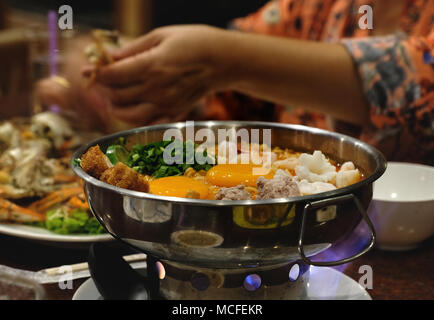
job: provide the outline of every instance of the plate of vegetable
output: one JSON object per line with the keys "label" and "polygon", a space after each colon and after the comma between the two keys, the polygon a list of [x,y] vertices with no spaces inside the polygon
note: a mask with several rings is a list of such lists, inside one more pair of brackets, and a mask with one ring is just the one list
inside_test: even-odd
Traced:
{"label": "plate of vegetable", "polygon": [[54,192],[41,199],[24,206],[10,200],[0,198],[0,233],[7,235],[36,241],[51,245],[57,246],[74,248],[87,247],[90,243],[113,240],[112,236],[108,234],[91,213],[88,205],[84,197],[84,192],[81,186],[75,187],[68,187]]}
{"label": "plate of vegetable", "polygon": [[39,200],[34,202],[27,206],[21,206],[7,199],[0,199],[0,233],[11,236],[39,241],[47,244],[54,245],[74,247],[88,244],[93,242],[108,241],[113,240],[112,236],[108,234],[91,213],[87,203],[84,198],[84,193],[82,187],[65,188],[54,192]]}
{"label": "plate of vegetable", "polygon": [[88,140],[72,128],[66,120],[58,114],[50,113],[40,113],[29,119],[14,119],[0,123],[0,233],[12,236],[46,242],[53,245],[80,244],[98,241],[108,241],[113,239],[91,214],[80,179],[71,170],[70,161],[73,150]]}

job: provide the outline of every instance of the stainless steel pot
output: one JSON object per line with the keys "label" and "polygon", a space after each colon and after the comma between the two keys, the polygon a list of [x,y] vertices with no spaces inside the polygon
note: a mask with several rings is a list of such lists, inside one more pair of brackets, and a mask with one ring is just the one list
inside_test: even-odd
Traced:
{"label": "stainless steel pot", "polygon": [[[348,262],[367,252],[374,245],[375,233],[366,211],[372,197],[372,183],[382,175],[386,167],[386,161],[383,155],[374,148],[356,139],[339,134],[304,126],[259,122],[195,122],[194,129],[210,128],[217,134],[217,129],[271,129],[272,146],[286,147],[299,151],[312,152],[318,149],[335,161],[352,161],[364,174],[365,178],[360,182],[344,188],[309,196],[257,201],[223,201],[190,199],[167,197],[121,189],[102,182],[85,173],[79,166],[73,165],[74,170],[84,181],[86,194],[93,214],[113,236],[155,257],[197,267],[220,268],[239,268],[278,265],[301,259],[305,262],[314,265],[330,266]],[[371,243],[359,253],[339,261],[313,262],[308,258],[329,247],[352,232],[363,218],[371,229]],[[186,123],[178,123],[139,128],[101,138],[75,152],[74,159],[79,158],[92,146],[99,144],[103,151],[121,137],[126,138],[127,147],[139,143],[144,144],[161,140],[166,129],[182,129],[185,137]]]}

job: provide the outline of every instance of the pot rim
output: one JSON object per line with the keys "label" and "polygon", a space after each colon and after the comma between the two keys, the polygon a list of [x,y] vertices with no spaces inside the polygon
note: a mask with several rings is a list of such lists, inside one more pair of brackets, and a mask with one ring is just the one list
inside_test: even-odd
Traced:
{"label": "pot rim", "polygon": [[315,194],[295,197],[263,200],[208,200],[183,198],[162,196],[119,188],[101,181],[84,172],[81,167],[76,164],[74,160],[81,157],[89,148],[106,142],[115,140],[119,138],[141,133],[148,131],[153,131],[176,128],[181,129],[186,128],[186,122],[181,122],[141,127],[111,134],[97,139],[79,148],[73,155],[71,161],[72,167],[75,173],[87,183],[97,187],[112,191],[125,196],[149,200],[164,201],[172,203],[196,206],[217,207],[250,206],[254,206],[284,204],[300,202],[309,202],[342,195],[350,193],[363,186],[372,183],[380,177],[386,170],[387,162],[383,154],[378,150],[372,146],[355,138],[342,134],[321,129],[299,125],[268,122],[252,121],[195,121],[194,125],[200,127],[212,127],[216,126],[239,127],[272,128],[300,130],[319,134],[328,135],[357,145],[374,157],[376,164],[376,168],[373,173],[361,181],[346,187]]}

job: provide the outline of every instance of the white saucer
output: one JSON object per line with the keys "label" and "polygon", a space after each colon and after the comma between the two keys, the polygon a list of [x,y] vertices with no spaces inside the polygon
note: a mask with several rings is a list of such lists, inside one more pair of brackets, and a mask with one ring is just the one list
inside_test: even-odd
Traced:
{"label": "white saucer", "polygon": [[[307,295],[303,300],[372,300],[372,299],[366,290],[358,283],[344,274],[330,268],[324,267],[311,267],[309,280],[307,286]],[[73,297],[73,300],[103,300],[92,279],[88,279],[78,288]]]}

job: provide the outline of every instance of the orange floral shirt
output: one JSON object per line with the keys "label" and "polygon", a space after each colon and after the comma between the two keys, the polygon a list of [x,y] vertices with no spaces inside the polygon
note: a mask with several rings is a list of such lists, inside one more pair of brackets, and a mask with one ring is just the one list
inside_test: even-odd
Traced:
{"label": "orange floral shirt", "polygon": [[319,113],[307,112],[296,106],[280,106],[254,99],[237,93],[227,92],[210,97],[207,106],[203,108],[201,118],[205,119],[262,120],[301,124],[350,133],[379,148],[390,160],[419,162],[434,165],[434,0],[408,0],[402,14],[398,32],[385,37],[373,37],[369,29],[359,29],[358,24],[360,16],[359,7],[366,4],[373,6],[375,15],[375,0],[275,0],[268,3],[260,10],[246,17],[234,20],[232,27],[242,31],[318,41],[339,42],[345,45],[353,59],[358,71],[366,98],[370,106],[370,125],[365,128],[359,128],[338,121],[332,126],[325,116]]}

